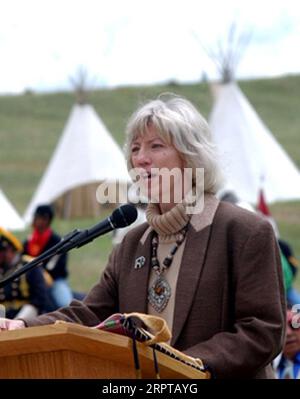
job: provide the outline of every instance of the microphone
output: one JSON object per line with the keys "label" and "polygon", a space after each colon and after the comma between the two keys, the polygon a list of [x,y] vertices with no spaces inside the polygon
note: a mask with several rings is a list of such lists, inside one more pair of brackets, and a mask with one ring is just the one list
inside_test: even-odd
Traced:
{"label": "microphone", "polygon": [[130,204],[125,204],[113,211],[111,215],[104,220],[100,222],[88,229],[82,231],[77,229],[69,233],[61,239],[61,241],[31,261],[4,278],[0,279],[0,288],[4,286],[11,281],[35,267],[40,266],[54,256],[62,254],[74,248],[78,248],[92,241],[97,237],[102,235],[115,229],[125,227],[131,225],[137,218],[137,211],[134,205]]}
{"label": "microphone", "polygon": [[[68,242],[72,245],[70,249],[75,246],[78,248],[88,243],[93,240],[97,237],[107,233],[113,230],[118,228],[122,228],[131,225],[137,218],[138,214],[136,209],[134,205],[130,204],[125,204],[113,211],[113,212],[109,217],[93,226],[92,227],[81,232]],[[68,249],[68,245],[64,247],[64,251]]]}

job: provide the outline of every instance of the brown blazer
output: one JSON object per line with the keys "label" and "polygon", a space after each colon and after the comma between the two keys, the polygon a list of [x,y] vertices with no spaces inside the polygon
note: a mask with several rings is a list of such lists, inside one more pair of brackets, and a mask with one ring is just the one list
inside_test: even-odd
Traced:
{"label": "brown blazer", "polygon": [[[277,243],[271,225],[257,215],[227,203],[219,202],[213,197],[209,201],[203,213],[192,217],[192,222],[188,231],[177,285],[173,329],[172,346],[192,356],[201,358],[212,370],[216,378],[267,378],[271,376],[270,362],[280,351],[283,344],[285,320],[285,299],[281,266]],[[82,303],[74,300],[68,308],[30,320],[24,320],[28,326],[53,323],[57,319],[80,323],[91,327],[114,313],[146,312],[150,253],[150,237],[148,224],[144,223],[128,233],[121,244],[114,249],[100,280],[92,289]],[[142,255],[147,259],[143,268],[134,268],[135,260]]]}

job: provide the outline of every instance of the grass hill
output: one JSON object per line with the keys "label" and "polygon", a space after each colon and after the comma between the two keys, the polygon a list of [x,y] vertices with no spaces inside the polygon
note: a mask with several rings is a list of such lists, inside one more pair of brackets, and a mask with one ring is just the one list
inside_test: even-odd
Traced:
{"label": "grass hill", "polygon": [[[28,93],[22,95],[0,96],[0,186],[20,213],[23,213],[46,167],[63,129],[75,100],[73,93],[58,93],[44,94]],[[240,86],[267,126],[300,168],[300,76],[289,76],[284,78],[246,81],[239,82]],[[111,90],[98,90],[90,93],[89,100],[120,145],[123,145],[125,124],[128,117],[141,101],[152,98],[163,92],[173,92],[184,96],[193,102],[204,116],[208,117],[212,104],[212,98],[207,84],[178,85],[173,82],[168,85],[118,88]],[[70,260],[71,281],[76,289],[87,289],[95,279],[104,263],[111,248],[110,239],[108,235],[97,242],[71,253]],[[279,225],[282,236],[290,241],[300,258],[300,202],[277,204],[272,206],[272,211]],[[76,227],[90,226],[95,220],[78,220],[66,221],[56,220],[55,226],[59,232],[63,234]],[[26,233],[19,233],[20,238],[24,238]]]}

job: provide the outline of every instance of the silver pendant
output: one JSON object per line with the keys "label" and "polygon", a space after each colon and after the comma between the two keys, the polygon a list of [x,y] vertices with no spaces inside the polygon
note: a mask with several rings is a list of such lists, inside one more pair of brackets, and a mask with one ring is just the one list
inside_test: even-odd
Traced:
{"label": "silver pendant", "polygon": [[171,295],[171,288],[169,284],[166,279],[165,279],[161,276],[159,276],[155,281],[151,287],[148,292],[148,300],[152,307],[159,313],[163,311],[167,305]]}
{"label": "silver pendant", "polygon": [[146,261],[146,258],[143,256],[141,256],[135,260],[134,270],[135,269],[139,269],[143,267]]}

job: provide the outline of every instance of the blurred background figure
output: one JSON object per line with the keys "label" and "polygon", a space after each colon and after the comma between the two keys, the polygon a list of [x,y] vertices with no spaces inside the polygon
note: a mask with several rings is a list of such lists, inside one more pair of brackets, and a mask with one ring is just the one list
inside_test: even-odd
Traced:
{"label": "blurred background figure", "polygon": [[286,336],[286,340],[283,351],[274,361],[274,368],[276,372],[277,378],[282,379],[300,379],[300,329],[293,327],[293,317],[297,317],[294,312],[288,309],[287,315]]}
{"label": "blurred background figure", "polygon": [[[52,230],[51,226],[54,216],[54,211],[51,205],[39,205],[34,212],[33,224],[32,225],[33,229],[32,233],[24,243],[24,253],[34,257],[38,256],[52,247],[62,239],[57,233]],[[67,254],[53,256],[48,262],[43,264],[44,270],[44,279],[49,289],[52,302],[52,306],[48,311],[54,310],[56,308],[66,306],[71,302],[73,296],[67,280],[68,275],[67,264]]]}
{"label": "blurred background figure", "polygon": [[236,205],[248,210],[252,212],[255,212],[255,210],[250,203],[249,203],[245,201],[241,201],[238,197],[234,189],[228,186],[219,190],[217,194],[217,198],[222,201],[225,201]]}
{"label": "blurred background figure", "polygon": [[282,261],[285,265],[287,280],[289,283],[286,288],[287,292],[287,297],[288,305],[291,306],[298,304],[300,305],[300,294],[298,290],[293,285],[296,279],[297,274],[299,265],[299,262],[294,255],[292,248],[289,243],[280,238],[279,237],[278,241],[281,252]]}
{"label": "blurred background figure", "polygon": [[[35,268],[6,285],[0,289],[0,304],[4,306],[7,318],[34,317],[47,311],[47,291],[42,272],[40,268]],[[0,227],[0,273],[1,279],[5,276],[10,274],[30,261],[31,257],[22,254],[23,247],[21,242],[11,233]]]}
{"label": "blurred background figure", "polygon": [[283,269],[284,281],[286,292],[286,297],[289,308],[296,304],[300,304],[300,294],[294,285],[296,278],[297,270],[299,263],[294,254],[290,244],[286,241],[280,237],[280,233],[276,222],[272,216],[266,201],[263,190],[261,188],[259,196],[257,207],[257,212],[261,214],[265,218],[269,221],[273,228],[275,234],[277,238],[280,249],[281,262]]}

